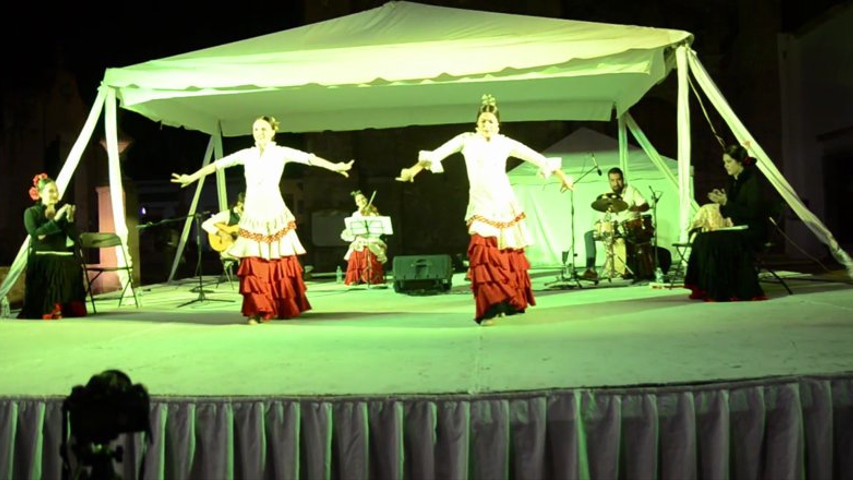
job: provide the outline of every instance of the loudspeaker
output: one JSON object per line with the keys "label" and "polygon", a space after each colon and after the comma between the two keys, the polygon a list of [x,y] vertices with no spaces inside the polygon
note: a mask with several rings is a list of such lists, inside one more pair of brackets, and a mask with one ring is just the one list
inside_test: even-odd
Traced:
{"label": "loudspeaker", "polygon": [[433,293],[450,291],[452,284],[453,267],[450,255],[416,255],[414,256],[396,256],[393,261],[393,283],[395,292],[402,293],[424,293],[429,292]]}

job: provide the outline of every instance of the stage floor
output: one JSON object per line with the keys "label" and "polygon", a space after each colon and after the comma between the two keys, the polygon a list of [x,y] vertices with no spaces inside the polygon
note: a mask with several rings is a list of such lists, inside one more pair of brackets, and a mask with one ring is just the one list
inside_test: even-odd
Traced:
{"label": "stage floor", "polygon": [[249,327],[239,313],[241,296],[226,282],[214,288],[216,277],[205,278],[208,301],[177,307],[199,296],[192,290],[198,280],[142,287],[142,308],[118,307],[114,295],[98,300],[98,314],[84,318],[55,321],[0,320],[0,396],[64,396],[95,373],[111,368],[123,370],[155,396],[263,396],[344,395],[371,396],[417,394],[478,393],[590,387],[698,383],[796,375],[853,372],[853,285],[835,282],[790,280],[795,295],[788,295],[780,285],[763,284],[771,300],[762,302],[706,303],[688,300],[686,290],[654,288],[620,281],[566,290],[552,284],[558,271],[532,272],[537,305],[522,315],[498,319],[496,327],[478,327],[473,321],[473,300],[462,275],[455,275],[451,293],[412,297],[387,288],[348,287],[329,281],[307,282],[313,310],[295,319]]}

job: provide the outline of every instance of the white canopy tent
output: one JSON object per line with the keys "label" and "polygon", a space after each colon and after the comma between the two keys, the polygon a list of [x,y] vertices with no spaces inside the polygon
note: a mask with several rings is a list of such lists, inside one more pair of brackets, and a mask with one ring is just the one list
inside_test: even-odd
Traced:
{"label": "white canopy tent", "polygon": [[[351,15],[233,43],[122,68],[108,69],[89,118],[57,179],[63,193],[104,107],[113,209],[117,233],[125,239],[127,234],[122,200],[115,121],[116,100],[122,107],[166,125],[202,131],[212,136],[202,164],[222,155],[221,136],[248,135],[253,118],[264,113],[279,117],[283,131],[300,132],[473,122],[472,112],[483,92],[497,96],[506,121],[565,120],[610,120],[615,111],[620,123],[620,164],[627,161],[626,129],[643,136],[626,112],[676,66],[678,74],[678,114],[673,123],[679,134],[678,156],[679,224],[684,231],[691,215],[688,71],[693,72],[701,87],[732,128],[738,141],[749,145],[761,168],[795,211],[852,273],[852,263],[820,221],[810,212],[732,112],[689,47],[693,35],[684,31],[503,14],[432,6],[400,1]],[[25,264],[24,245],[0,289],[3,299]],[[218,174],[219,202],[225,208],[224,176]],[[637,138],[652,160],[660,160],[647,141]],[[194,212],[201,186],[199,182],[191,208]],[[188,219],[179,250],[191,227]],[[118,254],[120,263],[129,261]]]}
{"label": "white canopy tent", "polygon": [[[583,236],[602,215],[590,207],[598,195],[610,191],[607,175],[608,169],[620,166],[619,146],[616,139],[582,127],[543,151],[548,158],[561,157],[563,171],[577,179],[575,191],[570,194],[560,193],[558,184],[553,182],[544,183],[532,164],[522,163],[509,172],[510,181],[527,215],[528,225],[534,244],[526,249],[527,257],[533,267],[555,267],[563,264],[562,253],[570,251],[574,239],[574,250],[582,268],[586,253]],[[659,199],[656,209],[650,210],[645,214],[657,216],[656,231],[658,246],[671,249],[671,244],[680,240],[680,229],[678,222],[678,187],[671,179],[677,177],[677,161],[665,158],[663,168],[668,171],[669,176],[638,147],[629,146],[627,160],[630,170],[625,179],[641,192],[652,206],[652,190]],[[603,248],[596,248],[599,265],[603,263],[604,255]],[[593,155],[601,168],[601,176],[594,170]],[[573,220],[571,214],[572,202],[575,210]]]}

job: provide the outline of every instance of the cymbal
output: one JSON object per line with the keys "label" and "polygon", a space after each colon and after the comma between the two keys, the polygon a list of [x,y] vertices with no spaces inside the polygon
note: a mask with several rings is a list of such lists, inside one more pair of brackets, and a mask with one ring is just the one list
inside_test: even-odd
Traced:
{"label": "cymbal", "polygon": [[611,212],[616,213],[628,209],[628,204],[616,195],[608,193],[597,196],[599,197],[591,204],[593,209],[602,212]]}

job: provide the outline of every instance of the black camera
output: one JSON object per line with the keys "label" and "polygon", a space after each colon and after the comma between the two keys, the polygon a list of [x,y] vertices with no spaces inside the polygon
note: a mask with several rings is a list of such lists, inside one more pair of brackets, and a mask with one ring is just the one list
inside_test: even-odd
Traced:
{"label": "black camera", "polygon": [[139,384],[134,385],[126,374],[117,370],[108,370],[92,377],[85,386],[75,386],[63,403],[63,407],[67,413],[70,425],[70,431],[78,445],[93,444],[106,444],[115,439],[122,433],[145,432],[150,435],[149,406],[149,397],[145,387]]}

